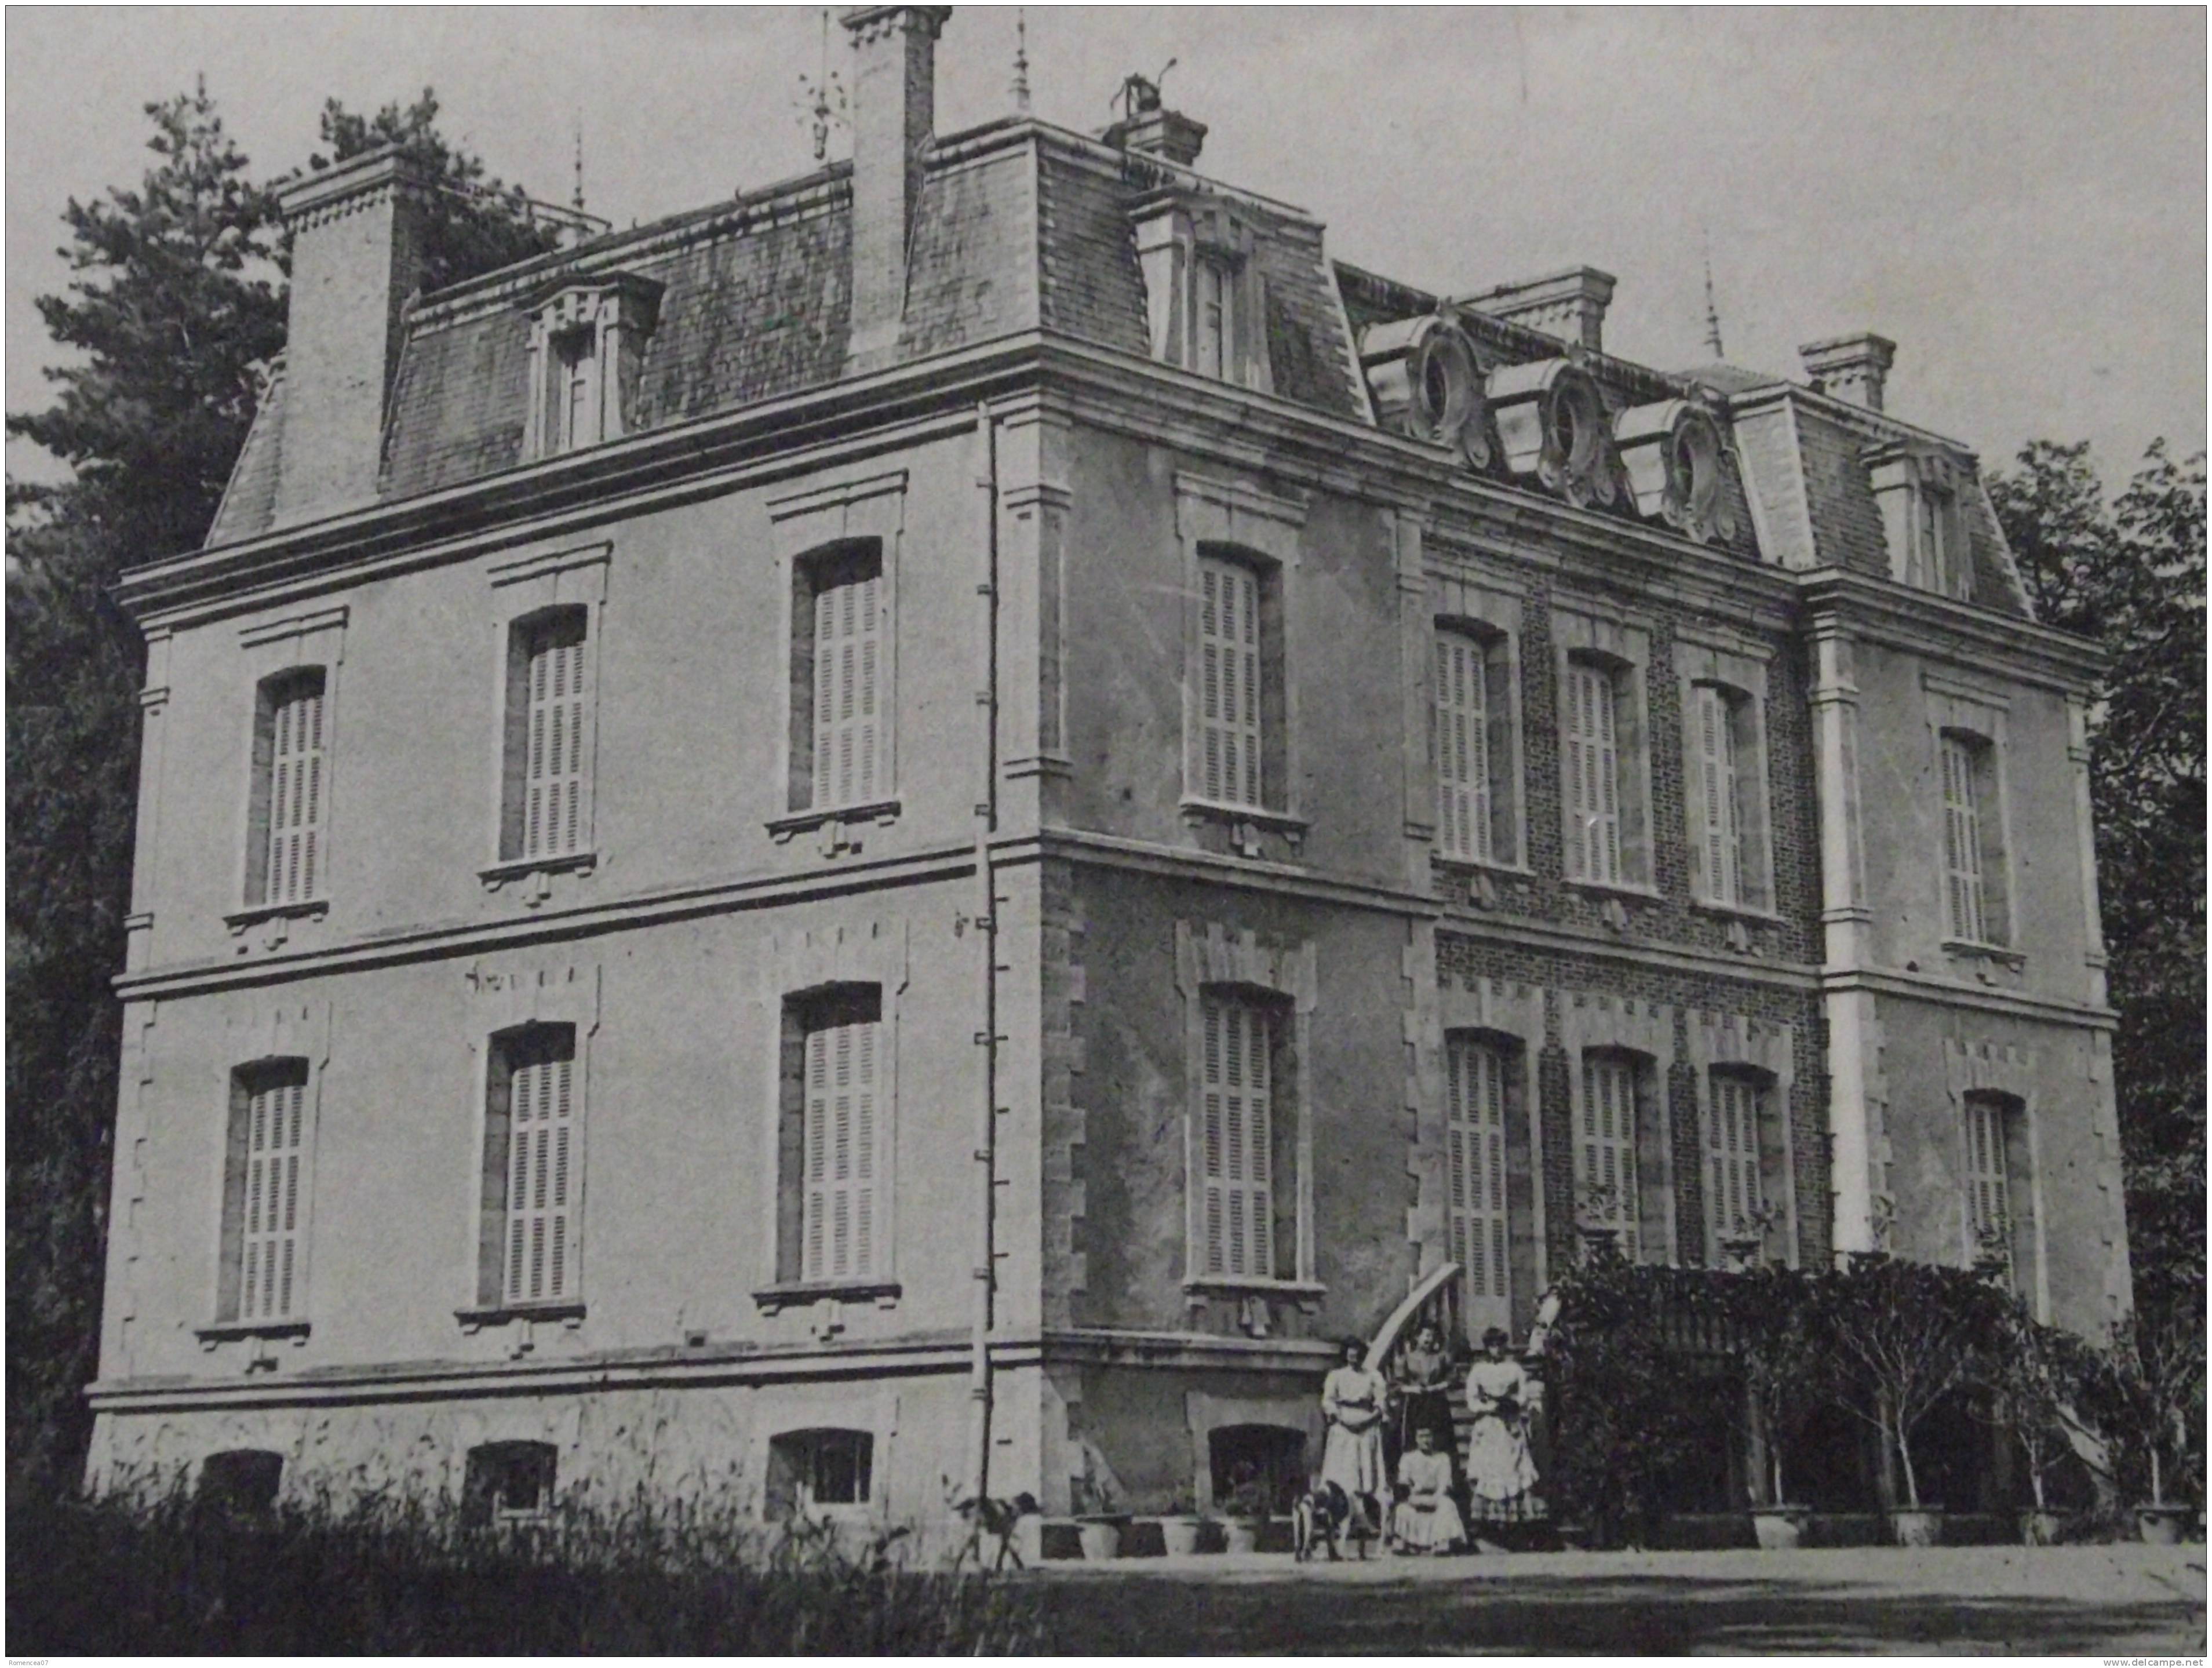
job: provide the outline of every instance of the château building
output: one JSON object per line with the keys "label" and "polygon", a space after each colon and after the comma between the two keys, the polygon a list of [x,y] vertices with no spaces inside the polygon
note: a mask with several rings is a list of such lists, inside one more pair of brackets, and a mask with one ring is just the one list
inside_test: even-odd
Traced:
{"label": "ch\u00e2teau building", "polygon": [[559,1491],[728,1490],[769,1518],[799,1507],[935,1522],[978,1481],[1047,1509],[1212,1501],[1236,1465],[1298,1466],[1338,1338],[1376,1336],[1410,1305],[1526,1340],[1539,1298],[1595,1226],[1647,1263],[1826,1262],[1865,1249],[1959,1265],[1994,1257],[2039,1316],[2093,1334],[2130,1304],[2083,730],[2093,651],[2034,621],[1970,450],[1886,409],[1892,343],[1859,333],[1808,347],[1801,375],[1649,368],[1607,350],[1612,277],[1589,268],[1438,296],[1336,259],[1312,216],[1201,172],[1202,125],[1140,95],[1101,137],[1019,117],[935,135],[932,72],[945,9],[896,5],[852,13],[853,160],[422,295],[427,184],[392,151],[298,177],[282,194],[294,247],[289,337],[204,548],[132,569],[118,594],[147,640],[144,735],[94,1481],[186,1470],[257,1490],[411,1487],[525,1514]]}

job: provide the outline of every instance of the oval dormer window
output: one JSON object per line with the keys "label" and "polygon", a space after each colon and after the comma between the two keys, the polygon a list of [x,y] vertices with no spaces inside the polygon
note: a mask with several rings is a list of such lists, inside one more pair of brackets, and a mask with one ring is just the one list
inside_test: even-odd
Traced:
{"label": "oval dormer window", "polygon": [[1373,326],[1362,336],[1361,356],[1379,417],[1386,426],[1414,438],[1456,447],[1479,467],[1487,463],[1489,453],[1480,378],[1472,344],[1457,324],[1438,317],[1428,316]]}
{"label": "oval dormer window", "polygon": [[1727,443],[1712,413],[1691,400],[1678,399],[1631,408],[1618,414],[1612,430],[1638,514],[1668,524],[1698,543],[1733,541],[1739,527],[1727,487]]}

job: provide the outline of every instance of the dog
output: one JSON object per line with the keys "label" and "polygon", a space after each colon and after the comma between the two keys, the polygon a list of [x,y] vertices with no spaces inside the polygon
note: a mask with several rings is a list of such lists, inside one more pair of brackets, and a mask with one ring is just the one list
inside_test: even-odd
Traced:
{"label": "dog", "polygon": [[1314,1556],[1317,1549],[1325,1548],[1330,1561],[1340,1561],[1339,1537],[1346,1536],[1357,1544],[1362,1561],[1368,1558],[1370,1543],[1376,1537],[1378,1507],[1374,1496],[1364,1495],[1354,1497],[1335,1482],[1318,1482],[1294,1502],[1291,1516],[1294,1561],[1304,1563]]}
{"label": "dog", "polygon": [[1039,1506],[1032,1495],[1024,1492],[1009,1500],[973,1497],[958,1501],[954,1509],[970,1524],[969,1539],[956,1561],[956,1569],[972,1553],[981,1568],[986,1539],[996,1539],[996,1555],[992,1566],[994,1573],[1003,1569],[1010,1559],[1016,1570],[1025,1568],[1020,1553],[1014,1543],[1019,1519],[1038,1513]]}

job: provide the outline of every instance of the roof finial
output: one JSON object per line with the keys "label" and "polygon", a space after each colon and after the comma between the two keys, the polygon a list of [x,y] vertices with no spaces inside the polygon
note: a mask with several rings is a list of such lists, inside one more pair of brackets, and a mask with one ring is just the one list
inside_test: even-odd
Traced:
{"label": "roof finial", "polygon": [[1014,57],[1012,90],[1017,113],[1024,117],[1031,113],[1031,96],[1029,78],[1030,62],[1026,51],[1026,7],[1017,7],[1017,46]]}
{"label": "roof finial", "polygon": [[1705,322],[1706,327],[1705,344],[1714,362],[1718,362],[1725,358],[1716,301],[1708,232],[1705,263]]}
{"label": "roof finial", "polygon": [[572,208],[580,214],[585,210],[584,162],[583,134],[580,107],[575,113]]}

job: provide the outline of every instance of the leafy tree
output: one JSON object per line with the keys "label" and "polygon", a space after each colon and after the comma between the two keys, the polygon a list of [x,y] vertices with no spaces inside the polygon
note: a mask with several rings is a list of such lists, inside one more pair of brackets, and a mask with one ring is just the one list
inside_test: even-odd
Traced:
{"label": "leafy tree", "polygon": [[[46,410],[9,416],[6,425],[70,466],[57,484],[9,484],[6,682],[8,986],[12,1005],[6,1039],[8,1448],[11,1464],[43,1482],[67,1482],[78,1469],[90,1425],[80,1394],[95,1364],[120,1032],[108,978],[122,965],[134,826],[142,654],[137,633],[107,595],[124,568],[195,547],[206,534],[255,409],[256,366],[283,345],[286,256],[271,192],[255,181],[204,88],[148,108],[155,160],[138,186],[67,208],[69,288],[38,301],[48,331],[72,357],[47,374],[58,393]],[[337,161],[384,142],[406,145],[443,184],[428,234],[434,287],[551,247],[550,228],[529,223],[521,198],[437,135],[434,95],[357,119],[333,102],[325,112],[322,138]]]}
{"label": "leafy tree", "polygon": [[2111,660],[2091,714],[2090,770],[2111,998],[2121,1016],[2113,1057],[2138,1299],[2145,1306],[2203,1316],[2205,1263],[2205,460],[2177,462],[2158,441],[2116,502],[2108,505],[2087,445],[2037,442],[2021,451],[2014,472],[1991,479],[1991,496],[2042,621],[2098,640]]}

